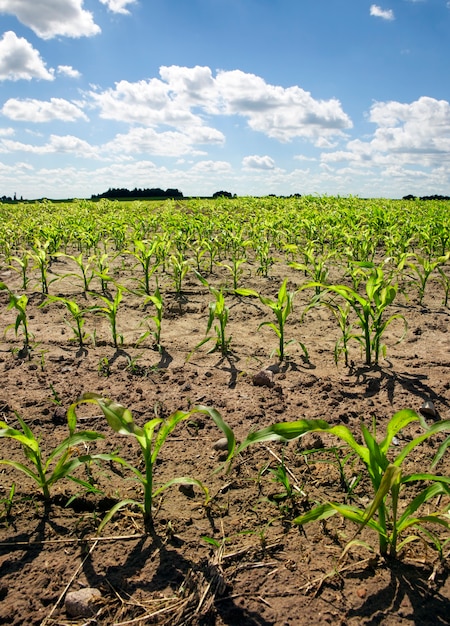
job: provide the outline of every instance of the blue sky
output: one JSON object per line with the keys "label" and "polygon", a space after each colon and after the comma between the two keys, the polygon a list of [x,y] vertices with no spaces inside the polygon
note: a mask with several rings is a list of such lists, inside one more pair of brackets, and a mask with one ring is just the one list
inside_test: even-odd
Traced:
{"label": "blue sky", "polygon": [[111,187],[179,189],[185,195],[209,195],[221,189],[240,195],[290,194],[353,195],[364,197],[400,197],[408,195],[450,194],[450,0],[433,0],[249,0],[0,0],[0,195],[34,198],[90,197]]}

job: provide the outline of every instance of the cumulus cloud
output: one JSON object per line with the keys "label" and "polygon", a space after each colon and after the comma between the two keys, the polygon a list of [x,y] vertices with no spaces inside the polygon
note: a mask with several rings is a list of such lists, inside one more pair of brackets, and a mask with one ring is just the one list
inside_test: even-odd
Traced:
{"label": "cumulus cloud", "polygon": [[55,153],[66,153],[80,157],[91,158],[98,158],[98,150],[87,142],[77,137],[69,135],[64,136],[50,135],[49,141],[43,145],[36,145],[26,144],[22,142],[6,139],[0,140],[0,150],[4,152],[23,152],[41,155]]}
{"label": "cumulus cloud", "polygon": [[2,114],[15,121],[25,121],[41,123],[56,120],[70,122],[82,119],[87,121],[88,119],[84,112],[76,105],[64,99],[58,98],[52,98],[48,101],[43,101],[35,99],[19,99],[11,98],[6,101],[1,110]]}
{"label": "cumulus cloud", "polygon": [[390,21],[394,20],[395,19],[394,12],[390,9],[383,9],[379,6],[374,4],[370,6],[370,15],[375,17],[379,17],[385,20]]}
{"label": "cumulus cloud", "polygon": [[[0,13],[14,15],[20,22],[34,31],[36,35],[44,39],[50,39],[57,36],[65,36],[75,38],[96,35],[102,30],[94,22],[92,13],[83,9],[83,0],[0,0]],[[125,4],[117,0],[117,4]]]}
{"label": "cumulus cloud", "polygon": [[135,4],[137,0],[100,0],[101,3],[107,6],[108,10],[115,13],[126,14],[130,13],[126,7],[131,4]]}
{"label": "cumulus cloud", "polygon": [[0,137],[4,137],[13,136],[15,132],[13,128],[0,128]]}
{"label": "cumulus cloud", "polygon": [[211,133],[202,132],[208,129],[202,129],[199,134],[188,134],[175,131],[158,132],[151,128],[134,128],[125,134],[118,134],[114,139],[103,146],[102,150],[106,153],[133,154],[138,154],[145,153],[154,155],[174,157],[187,154],[198,155],[205,153],[195,149],[193,145],[208,143],[220,143],[224,140],[222,135],[213,129],[210,129]]}
{"label": "cumulus cloud", "polygon": [[322,161],[327,163],[345,161],[366,165],[379,164],[396,166],[400,164],[419,165],[426,167],[437,167],[450,160],[450,102],[443,100],[439,100],[429,97],[422,97],[412,103],[388,102],[377,102],[372,105],[369,115],[369,120],[377,125],[372,138],[367,141],[356,139],[347,143],[346,150],[333,152],[322,155]]}
{"label": "cumulus cloud", "polygon": [[322,141],[327,137],[344,135],[344,131],[352,127],[352,122],[337,99],[316,100],[306,91],[297,86],[286,88],[266,83],[261,77],[238,70],[230,71],[220,71],[214,78],[209,67],[198,67],[191,68],[175,66],[168,67],[162,66],[160,70],[161,79],[155,78],[137,82],[119,81],[114,88],[103,92],[91,91],[90,96],[95,106],[99,108],[101,117],[131,123],[153,126],[162,124],[182,129],[204,126],[204,116],[240,116],[246,119],[249,127],[281,142],[288,142],[298,137]]}
{"label": "cumulus cloud", "polygon": [[11,81],[36,79],[49,80],[54,80],[54,71],[47,68],[39,53],[25,38],[19,37],[12,31],[6,31],[0,41],[0,80],[13,80]]}
{"label": "cumulus cloud", "polygon": [[267,170],[271,170],[275,169],[275,163],[273,159],[268,156],[264,156],[252,155],[245,157],[242,161],[243,167],[247,169]]}
{"label": "cumulus cloud", "polygon": [[57,73],[60,74],[64,75],[70,78],[79,78],[81,77],[81,73],[77,70],[72,67],[73,66],[63,65],[59,65],[57,68]]}

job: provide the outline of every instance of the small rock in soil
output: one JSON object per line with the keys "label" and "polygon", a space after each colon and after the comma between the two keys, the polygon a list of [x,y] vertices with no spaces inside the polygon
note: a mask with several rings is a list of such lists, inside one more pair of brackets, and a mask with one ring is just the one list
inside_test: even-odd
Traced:
{"label": "small rock in soil", "polygon": [[424,401],[420,409],[420,411],[423,415],[435,418],[437,415],[437,413],[433,403],[431,400],[428,400]]}
{"label": "small rock in soil", "polygon": [[71,592],[66,595],[65,603],[65,607],[68,615],[75,618],[85,617],[89,617],[95,614],[96,610],[95,605],[97,601],[101,598],[101,594],[99,590],[95,588],[88,588],[90,587]]}
{"label": "small rock in soil", "polygon": [[56,407],[52,417],[52,422],[56,425],[60,425],[65,424],[67,420],[67,416],[66,411],[63,407],[59,406],[57,407]]}
{"label": "small rock in soil", "polygon": [[215,442],[213,446],[214,450],[223,451],[229,450],[228,449],[228,441],[226,437],[222,438],[221,438]]}
{"label": "small rock in soil", "polygon": [[255,386],[263,386],[272,387],[274,384],[274,375],[272,370],[265,369],[267,370],[262,370],[256,374],[252,377],[252,381]]}

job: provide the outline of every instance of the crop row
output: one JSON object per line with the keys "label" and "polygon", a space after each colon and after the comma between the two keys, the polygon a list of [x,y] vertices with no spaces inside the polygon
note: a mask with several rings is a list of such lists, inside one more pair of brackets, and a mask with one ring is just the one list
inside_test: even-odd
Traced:
{"label": "crop row", "polygon": [[[3,242],[3,268],[19,277],[22,293],[4,281],[0,287],[7,295],[7,307],[15,311],[16,317],[5,327],[23,335],[24,343],[21,353],[28,354],[35,338],[29,324],[27,309],[30,288],[41,292],[45,297],[41,306],[57,304],[66,310],[66,319],[73,331],[72,339],[82,347],[89,340],[96,341],[95,331],[88,331],[86,322],[91,314],[101,316],[109,323],[111,341],[116,348],[125,343],[119,320],[119,309],[124,298],[137,296],[142,313],[139,334],[133,340],[138,346],[151,336],[154,347],[162,349],[165,306],[170,295],[174,296],[182,310],[183,293],[187,283],[207,290],[212,298],[204,338],[193,350],[207,343],[224,355],[233,348],[227,331],[230,299],[234,297],[257,298],[266,308],[271,318],[261,324],[276,334],[277,346],[274,350],[283,361],[286,346],[292,341],[286,336],[286,326],[299,293],[303,292],[303,313],[315,306],[327,306],[336,319],[339,331],[334,354],[336,363],[342,356],[347,365],[349,343],[357,341],[361,346],[367,366],[376,363],[385,350],[382,339],[388,326],[396,319],[403,325],[402,339],[407,327],[407,315],[389,311],[400,293],[407,299],[416,296],[421,305],[430,279],[441,285],[443,305],[447,307],[450,287],[448,238],[450,227],[446,203],[386,203],[352,200],[306,198],[301,200],[251,199],[210,203],[192,201],[177,205],[169,201],[161,205],[102,201],[98,204],[81,201],[63,205],[48,203],[32,205],[32,212],[24,205],[13,205],[4,221],[0,237]],[[274,295],[270,282],[259,292],[249,286],[256,276],[267,278],[281,274],[280,285]],[[298,276],[293,287],[282,274],[288,266]],[[69,295],[62,286],[78,282],[80,291]],[[298,340],[307,359],[308,347]]]}

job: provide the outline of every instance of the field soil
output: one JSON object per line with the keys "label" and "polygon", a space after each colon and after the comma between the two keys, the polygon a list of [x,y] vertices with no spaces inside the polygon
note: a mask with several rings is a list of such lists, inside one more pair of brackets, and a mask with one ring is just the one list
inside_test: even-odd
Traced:
{"label": "field soil", "polygon": [[[174,485],[155,498],[154,530],[146,533],[140,508],[130,505],[120,510],[98,534],[97,529],[106,512],[123,497],[143,501],[140,487],[129,470],[114,463],[93,463],[76,475],[91,482],[101,493],[86,493],[79,484],[64,479],[55,483],[47,507],[33,480],[8,465],[0,465],[0,624],[22,625],[112,624],[190,624],[276,626],[301,625],[442,625],[450,623],[449,543],[444,548],[441,560],[428,536],[407,544],[395,560],[384,560],[378,556],[378,536],[366,526],[358,536],[363,542],[342,553],[359,527],[337,516],[301,528],[292,521],[316,503],[332,501],[366,507],[374,496],[364,467],[333,436],[312,434],[286,444],[271,441],[244,449],[229,468],[223,466],[227,454],[219,441],[224,435],[207,415],[197,413],[178,425],[164,443],[155,470],[155,487],[179,475],[193,477],[208,487],[210,500],[205,507],[204,493],[196,486]],[[156,314],[150,303],[143,309],[143,297],[126,291],[118,311],[119,348],[114,348],[108,318],[87,312],[85,328],[90,337],[82,348],[72,341],[68,310],[60,303],[43,304],[38,275],[29,283],[27,313],[34,338],[30,355],[23,351],[22,334],[2,331],[16,320],[16,311],[7,308],[7,292],[0,292],[0,420],[17,429],[19,414],[38,437],[45,457],[68,435],[66,411],[83,393],[94,392],[128,407],[138,424],[200,405],[216,408],[241,442],[249,432],[283,420],[318,419],[347,426],[361,442],[360,422],[375,426],[380,440],[393,413],[406,407],[418,412],[428,400],[434,408],[423,414],[428,423],[450,417],[450,310],[443,305],[443,291],[435,276],[429,282],[422,304],[418,303],[416,286],[407,284],[387,312],[403,314],[409,325],[404,341],[396,343],[404,330],[400,318],[387,327],[384,339],[388,350],[377,366],[366,367],[359,343],[350,341],[348,367],[341,356],[336,366],[333,353],[340,327],[326,306],[304,312],[312,290],[298,292],[284,332],[289,343],[282,363],[273,352],[279,342],[272,329],[260,323],[275,320],[272,312],[258,299],[228,294],[230,353],[208,352],[214,341],[192,351],[205,336],[211,294],[190,271],[178,296],[160,274],[164,305],[160,351],[154,349],[150,336],[136,348],[144,315]],[[78,429],[98,431],[106,438],[71,450],[73,456],[115,451],[143,471],[142,455],[134,437],[114,434],[96,403],[77,407]],[[292,291],[305,280],[303,273],[274,265],[268,277],[258,276],[252,267],[240,283],[275,299],[284,277]],[[415,448],[404,462],[404,473],[426,472],[446,434],[438,434]],[[68,276],[51,284],[49,293],[75,299],[82,308],[102,304],[97,295],[84,295],[78,279]],[[99,592],[88,613],[71,613],[68,593],[91,587]],[[27,463],[18,441],[0,439],[0,458]],[[424,430],[417,420],[399,433],[391,455]],[[55,259],[50,278],[78,271],[68,258]],[[18,274],[3,266],[0,277],[15,293],[22,293]],[[286,498],[274,471],[284,466],[293,493]],[[117,280],[132,287],[132,265],[117,267]],[[444,509],[445,497],[430,500],[423,513]],[[402,494],[401,511],[419,489],[413,483]],[[433,472],[449,475],[448,452]],[[227,282],[225,270],[218,268],[211,279],[216,285]],[[7,502],[13,483],[16,487],[11,508]],[[443,542],[447,530],[437,531]],[[307,359],[298,341],[308,349]]]}

